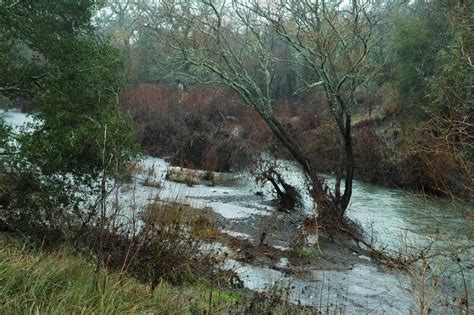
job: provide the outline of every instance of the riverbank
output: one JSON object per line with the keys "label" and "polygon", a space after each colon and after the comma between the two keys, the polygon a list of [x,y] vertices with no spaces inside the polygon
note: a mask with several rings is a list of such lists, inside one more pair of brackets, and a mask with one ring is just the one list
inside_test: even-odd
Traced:
{"label": "riverbank", "polygon": [[216,290],[212,296],[211,288],[203,284],[184,284],[176,287],[162,280],[153,292],[148,285],[140,282],[124,273],[102,270],[98,273],[94,273],[94,260],[79,254],[73,249],[68,247],[45,251],[27,242],[1,234],[0,240],[0,314],[36,314],[40,313],[57,314],[85,313],[106,314],[144,313],[165,314],[199,314],[210,311],[213,307],[221,311],[211,312],[217,314],[237,312],[245,308],[248,293],[241,290]]}

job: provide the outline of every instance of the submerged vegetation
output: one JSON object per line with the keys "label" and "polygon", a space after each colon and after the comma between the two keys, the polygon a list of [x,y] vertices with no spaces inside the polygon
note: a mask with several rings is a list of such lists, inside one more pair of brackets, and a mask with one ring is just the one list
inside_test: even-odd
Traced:
{"label": "submerged vegetation", "polygon": [[[474,59],[473,5],[471,1],[416,1],[412,2],[355,0],[351,2],[299,0],[291,1],[60,0],[0,1],[0,106],[7,117],[11,108],[31,114],[29,124],[0,122],[0,313],[62,313],[264,314],[381,312],[443,312],[465,314],[472,313],[474,164],[473,113]],[[393,213],[382,207],[399,202],[393,190],[371,208],[354,215],[361,201],[374,197],[371,186],[362,192],[356,180],[405,189],[430,200]],[[404,237],[394,242],[395,234],[376,235],[382,221],[391,223]],[[366,300],[389,292],[382,306]],[[379,277],[386,275],[390,288],[373,288],[371,280],[383,287]],[[355,272],[365,277],[349,289]],[[147,155],[165,157],[168,162]]]}

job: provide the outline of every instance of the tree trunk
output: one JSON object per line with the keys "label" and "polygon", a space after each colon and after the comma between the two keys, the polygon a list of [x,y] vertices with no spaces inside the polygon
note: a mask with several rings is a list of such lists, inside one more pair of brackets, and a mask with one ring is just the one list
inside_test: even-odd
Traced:
{"label": "tree trunk", "polygon": [[342,214],[343,216],[349,204],[352,194],[352,187],[354,168],[354,160],[352,143],[351,132],[351,116],[347,114],[345,125],[344,141],[345,161],[345,183],[344,193],[342,197],[341,204]]}
{"label": "tree trunk", "polygon": [[289,151],[295,159],[302,167],[306,175],[309,179],[312,185],[311,194],[317,206],[317,211],[320,218],[319,221],[325,226],[329,228],[338,226],[342,219],[341,214],[340,206],[338,201],[331,193],[321,177],[317,173],[316,169],[311,161],[303,151],[299,145],[295,142],[291,136],[276,118],[270,115],[260,114],[266,123],[275,135]]}

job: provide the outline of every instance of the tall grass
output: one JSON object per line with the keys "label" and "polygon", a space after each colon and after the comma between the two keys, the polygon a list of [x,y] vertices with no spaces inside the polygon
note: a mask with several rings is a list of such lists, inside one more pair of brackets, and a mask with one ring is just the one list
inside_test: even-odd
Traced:
{"label": "tall grass", "polygon": [[[206,292],[203,288],[186,286],[174,287],[162,282],[151,293],[149,287],[132,278],[126,277],[117,273],[103,272],[98,275],[99,287],[95,285],[94,263],[74,254],[71,250],[63,249],[47,254],[43,252],[19,247],[15,242],[0,236],[0,314],[51,314],[92,313],[97,314],[142,313],[178,314],[189,313],[196,309],[205,309],[207,304]],[[231,296],[229,302],[235,302]]]}

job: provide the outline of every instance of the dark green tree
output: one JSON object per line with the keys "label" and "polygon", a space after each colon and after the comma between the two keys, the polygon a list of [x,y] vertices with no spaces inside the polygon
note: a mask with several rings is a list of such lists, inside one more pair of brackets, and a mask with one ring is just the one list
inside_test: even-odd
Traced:
{"label": "dark green tree", "polygon": [[[0,93],[9,98],[21,96],[30,100],[35,105],[35,123],[30,130],[16,135],[6,129],[2,140],[7,156],[2,160],[5,183],[9,183],[9,194],[3,209],[8,214],[23,214],[39,222],[51,222],[53,217],[63,217],[86,196],[90,196],[103,190],[100,178],[116,176],[132,157],[135,150],[130,120],[118,112],[116,108],[123,79],[120,74],[121,62],[118,52],[95,35],[91,19],[99,4],[93,0],[63,1],[46,0],[42,1],[2,1],[0,5],[0,72]],[[26,211],[12,211],[16,207]],[[17,198],[20,193],[24,198]]]}
{"label": "dark green tree", "polygon": [[430,77],[436,70],[436,55],[449,41],[451,36],[445,15],[428,4],[412,7],[412,5],[407,5],[401,8],[392,15],[393,25],[390,39],[386,49],[390,58],[391,80],[397,92],[400,102],[405,104],[404,109],[406,118],[412,122],[423,118],[423,113],[419,110],[427,91],[427,85],[426,78]]}

